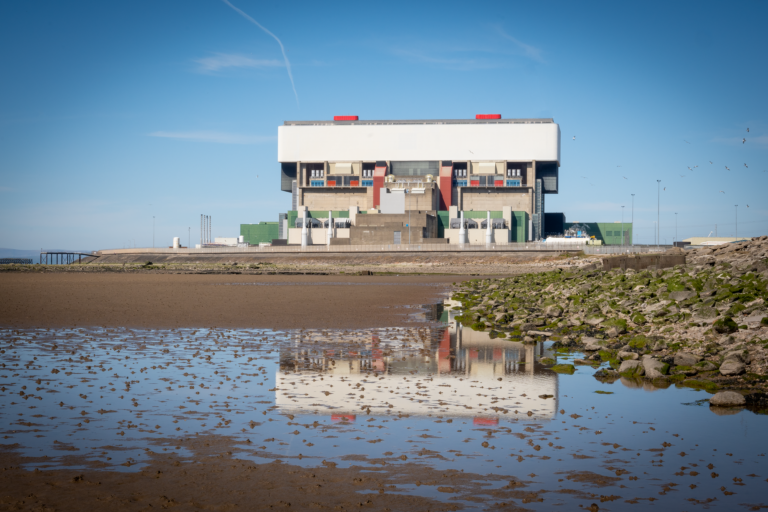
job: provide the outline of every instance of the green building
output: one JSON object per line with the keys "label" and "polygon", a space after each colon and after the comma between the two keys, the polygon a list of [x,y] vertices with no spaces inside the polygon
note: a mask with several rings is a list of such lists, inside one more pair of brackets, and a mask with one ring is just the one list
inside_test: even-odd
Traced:
{"label": "green building", "polygon": [[633,241],[632,229],[632,225],[629,221],[624,223],[618,222],[607,223],[593,222],[565,222],[564,226],[566,230],[577,224],[580,226],[586,226],[588,236],[594,236],[597,240],[601,240],[606,245],[622,245],[622,227],[624,235],[623,245],[632,245]]}
{"label": "green building", "polygon": [[257,245],[261,243],[268,243],[279,237],[279,222],[261,222],[257,224],[240,224],[240,236],[244,236],[244,241],[252,245]]}

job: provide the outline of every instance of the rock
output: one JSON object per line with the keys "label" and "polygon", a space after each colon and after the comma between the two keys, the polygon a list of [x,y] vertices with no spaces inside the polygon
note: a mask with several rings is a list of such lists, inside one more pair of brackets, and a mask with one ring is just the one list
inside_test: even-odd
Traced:
{"label": "rock", "polygon": [[660,351],[666,348],[666,344],[662,341],[656,341],[653,346],[652,349],[654,351]]}
{"label": "rock", "polygon": [[733,391],[721,391],[710,397],[710,404],[716,406],[737,406],[744,405],[746,401],[744,396],[737,392]]}
{"label": "rock", "polygon": [[592,326],[596,326],[603,322],[605,318],[601,316],[589,316],[585,321],[585,323]]}
{"label": "rock", "polygon": [[678,366],[693,366],[702,360],[701,356],[696,355],[686,352],[678,352],[674,357],[674,364]]}
{"label": "rock", "polygon": [[610,338],[614,338],[618,337],[620,333],[619,328],[615,327],[610,327],[606,332],[606,336]]}
{"label": "rock", "polygon": [[645,376],[652,379],[655,378],[662,377],[668,373],[669,368],[669,364],[660,361],[648,355],[643,356],[642,362],[645,372]]}
{"label": "rock", "polygon": [[639,359],[639,355],[637,353],[626,351],[621,351],[618,353],[618,357],[622,360],[635,360]]}
{"label": "rock", "polygon": [[713,327],[715,331],[721,334],[725,334],[732,333],[738,331],[738,325],[734,322],[732,318],[727,317],[718,320],[714,322]]}
{"label": "rock", "polygon": [[721,375],[728,376],[732,376],[739,375],[745,372],[745,366],[742,362],[731,359],[724,362],[720,367],[720,371]]}
{"label": "rock", "polygon": [[563,314],[563,309],[559,306],[555,305],[552,305],[545,308],[544,313],[547,317],[559,317]]}
{"label": "rock", "polygon": [[534,343],[536,340],[533,338],[529,336],[526,336],[523,338],[523,342],[526,343]]}
{"label": "rock", "polygon": [[694,291],[674,291],[669,294],[670,298],[678,302],[684,301],[696,296],[698,294]]}
{"label": "rock", "polygon": [[527,332],[527,335],[532,336],[552,336],[553,332],[543,331],[538,331],[532,330]]}
{"label": "rock", "polygon": [[640,313],[635,313],[631,318],[632,322],[638,325],[643,325],[648,322],[647,321],[646,317]]}
{"label": "rock", "polygon": [[568,325],[571,326],[575,326],[577,327],[582,325],[582,321],[579,317],[575,316],[570,316],[568,319]]}
{"label": "rock", "polygon": [[645,371],[641,361],[635,360],[626,360],[628,361],[623,361],[619,368],[619,374],[626,374],[628,373],[633,375],[640,376],[644,375]]}
{"label": "rock", "polygon": [[714,364],[708,361],[704,361],[697,363],[695,366],[697,370],[701,372],[712,371],[717,370],[718,367]]}
{"label": "rock", "polygon": [[601,350],[603,347],[597,339],[592,337],[583,337],[582,342],[584,345],[586,351],[594,351]]}
{"label": "rock", "polygon": [[724,353],[726,354],[723,357],[723,361],[732,360],[746,364],[748,364],[751,362],[751,358],[749,354],[746,350],[738,349]]}

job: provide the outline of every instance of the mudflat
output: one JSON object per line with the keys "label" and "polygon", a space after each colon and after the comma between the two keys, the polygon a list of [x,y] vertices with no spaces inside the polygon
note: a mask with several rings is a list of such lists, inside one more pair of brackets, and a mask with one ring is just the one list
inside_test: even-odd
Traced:
{"label": "mudflat", "polygon": [[0,327],[51,327],[95,326],[156,328],[197,327],[294,329],[299,328],[359,328],[388,326],[404,321],[413,310],[405,306],[428,304],[440,301],[453,282],[464,281],[470,277],[425,275],[381,276],[313,276],[217,275],[77,273],[0,273]]}

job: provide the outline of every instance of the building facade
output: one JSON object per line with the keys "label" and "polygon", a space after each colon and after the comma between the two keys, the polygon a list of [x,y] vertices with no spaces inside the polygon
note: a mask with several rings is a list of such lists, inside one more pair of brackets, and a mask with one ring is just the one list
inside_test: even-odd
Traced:
{"label": "building facade", "polygon": [[[329,213],[333,219],[349,219],[340,228],[335,221],[331,227],[333,238],[352,237],[361,215],[398,215],[398,219],[366,219],[366,226],[387,225],[394,238],[399,231],[392,223],[403,222],[403,213],[412,212],[409,228],[417,222],[425,235],[419,238],[442,238],[454,244],[463,217],[469,244],[484,239],[489,215],[496,244],[542,239],[545,233],[545,195],[558,193],[560,158],[560,128],[552,119],[503,119],[498,115],[478,115],[475,119],[455,120],[391,120],[361,121],[355,116],[340,116],[331,121],[287,121],[278,128],[278,158],[281,168],[281,190],[292,194],[292,210],[285,216],[288,244],[295,243],[305,222],[312,229],[327,229]],[[310,236],[312,243],[331,243],[316,232]],[[379,242],[387,237],[370,234],[367,238]],[[425,229],[434,222],[437,229]]]}

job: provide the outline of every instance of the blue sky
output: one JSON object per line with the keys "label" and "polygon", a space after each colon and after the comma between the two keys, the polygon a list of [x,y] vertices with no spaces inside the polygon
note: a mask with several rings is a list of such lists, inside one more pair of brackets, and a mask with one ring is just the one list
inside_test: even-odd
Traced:
{"label": "blue sky", "polygon": [[719,236],[734,236],[737,203],[739,236],[768,234],[768,65],[764,23],[768,16],[767,2],[333,2],[282,2],[230,1],[282,41],[294,84],[278,41],[220,0],[203,1],[61,2],[4,2],[0,4],[0,49],[4,74],[0,86],[0,246],[21,249],[44,247],[92,249],[152,245],[152,221],[155,216],[155,244],[167,247],[174,235],[199,240],[199,214],[212,214],[214,236],[237,236],[240,224],[274,219],[290,207],[290,195],[279,191],[279,166],[276,160],[276,127],[285,120],[331,119],[335,115],[358,115],[363,119],[471,118],[478,113],[500,113],[504,117],[553,117],[563,135],[560,194],[547,196],[547,211],[564,211],[568,221],[612,221],[629,220],[634,192],[635,242],[652,242],[657,211],[657,179],[661,179],[661,239],[672,242],[677,214],[678,238],[705,236],[717,226]]}

